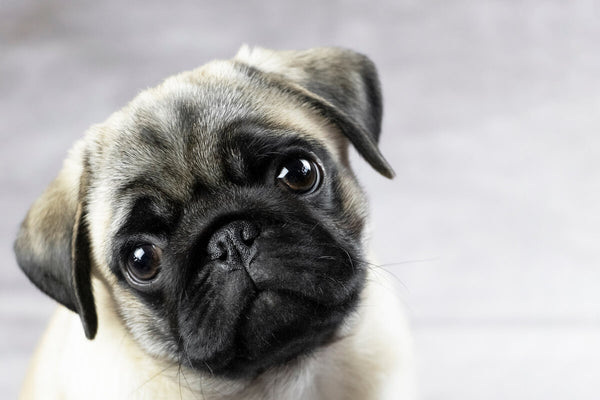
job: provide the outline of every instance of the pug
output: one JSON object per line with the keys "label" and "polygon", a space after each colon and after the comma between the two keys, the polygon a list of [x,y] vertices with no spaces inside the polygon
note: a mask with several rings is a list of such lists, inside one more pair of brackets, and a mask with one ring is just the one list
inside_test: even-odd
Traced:
{"label": "pug", "polygon": [[303,51],[274,51],[244,46],[232,60],[214,62],[167,79],[160,86],[144,91],[104,123],[94,126],[75,144],[57,177],[31,207],[17,235],[15,250],[19,267],[38,288],[60,303],[34,356],[20,396],[25,399],[406,399],[414,397],[409,333],[389,278],[370,261],[366,246],[366,198],[349,165],[349,144],[378,172],[389,179],[395,175],[378,148],[382,114],[380,85],[375,67],[366,56],[341,48],[320,48]]}

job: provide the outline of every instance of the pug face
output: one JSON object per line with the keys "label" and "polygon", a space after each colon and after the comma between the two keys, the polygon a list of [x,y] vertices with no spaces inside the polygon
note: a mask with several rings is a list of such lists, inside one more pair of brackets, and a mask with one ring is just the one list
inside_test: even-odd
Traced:
{"label": "pug face", "polygon": [[37,286],[80,315],[88,338],[94,338],[98,323],[91,285],[92,278],[106,284],[121,320],[138,344],[150,354],[204,372],[230,378],[249,377],[308,353],[336,339],[341,326],[358,304],[365,277],[363,254],[364,197],[348,165],[347,142],[351,142],[368,161],[385,176],[393,174],[376,148],[381,115],[378,85],[374,69],[364,56],[338,49],[323,49],[304,52],[272,52],[264,50],[243,50],[234,61],[215,62],[169,79],[156,88],[144,92],[103,124],[92,127],[56,180],[28,214],[15,246],[20,265]]}

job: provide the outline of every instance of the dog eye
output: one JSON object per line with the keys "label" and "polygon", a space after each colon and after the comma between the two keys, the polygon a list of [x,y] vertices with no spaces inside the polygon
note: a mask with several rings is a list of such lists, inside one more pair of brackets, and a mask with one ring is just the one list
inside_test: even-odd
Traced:
{"label": "dog eye", "polygon": [[277,178],[278,181],[287,188],[297,193],[306,194],[314,192],[319,186],[321,179],[321,175],[320,168],[316,162],[303,158],[288,158],[280,166]]}
{"label": "dog eye", "polygon": [[160,269],[160,264],[162,253],[161,249],[151,244],[145,244],[137,247],[131,252],[127,261],[127,271],[131,279],[136,283],[146,283],[157,275]]}

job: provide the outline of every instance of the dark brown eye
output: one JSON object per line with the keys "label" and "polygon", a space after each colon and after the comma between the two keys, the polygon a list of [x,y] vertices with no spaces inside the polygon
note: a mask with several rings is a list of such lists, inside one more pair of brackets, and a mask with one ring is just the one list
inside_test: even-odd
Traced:
{"label": "dark brown eye", "polygon": [[305,194],[313,192],[319,186],[321,179],[321,174],[319,166],[314,161],[302,158],[288,158],[280,166],[277,178],[277,180],[287,188],[297,193]]}
{"label": "dark brown eye", "polygon": [[137,283],[146,283],[156,276],[160,269],[160,264],[162,253],[161,249],[151,244],[144,244],[133,249],[128,258],[127,263],[127,271],[132,280]]}

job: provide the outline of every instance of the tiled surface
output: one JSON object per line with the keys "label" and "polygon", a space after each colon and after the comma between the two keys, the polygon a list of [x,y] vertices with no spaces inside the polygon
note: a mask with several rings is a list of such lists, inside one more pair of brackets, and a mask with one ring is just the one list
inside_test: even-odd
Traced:
{"label": "tiled surface", "polygon": [[600,394],[600,139],[600,6],[595,1],[374,1],[257,1],[181,2],[88,2],[9,0],[0,4],[0,254],[4,262],[0,270],[0,392],[3,398],[14,398],[29,355],[54,305],[34,289],[18,271],[10,249],[16,229],[30,202],[54,176],[71,143],[92,123],[101,121],[144,88],[155,84],[170,74],[194,67],[214,58],[231,57],[242,42],[276,48],[299,48],[334,44],[358,49],[370,55],[379,66],[386,103],[382,149],[399,174],[393,182],[379,177],[356,157],[355,164],[371,197],[374,230],[373,245],[382,263],[397,276],[414,328],[422,399],[596,399]]}

